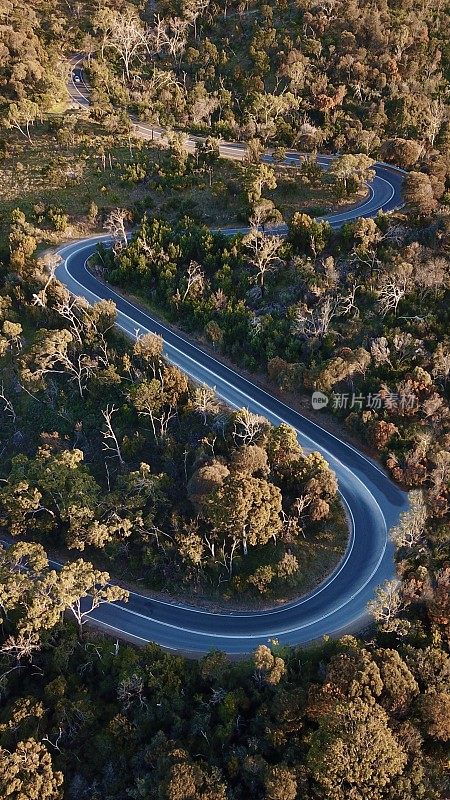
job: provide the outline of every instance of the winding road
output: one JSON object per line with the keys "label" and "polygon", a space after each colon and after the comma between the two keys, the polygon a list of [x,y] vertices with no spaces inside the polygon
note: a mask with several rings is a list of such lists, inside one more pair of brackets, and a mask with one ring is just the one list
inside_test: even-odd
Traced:
{"label": "winding road", "polygon": [[[386,213],[403,207],[402,187],[405,171],[391,165],[379,162],[374,165],[375,177],[368,187],[368,197],[359,205],[340,213],[330,215],[319,219],[325,219],[334,227],[340,227],[344,222],[361,217],[372,217],[382,210]],[[87,110],[89,106],[90,87],[86,83],[82,66],[84,58],[82,54],[77,54],[69,60],[71,71],[68,85],[68,89],[72,105],[76,108]],[[164,139],[167,132],[164,128],[142,122],[135,117],[131,117],[134,134],[141,139],[153,141]],[[220,140],[219,149],[221,157],[236,160],[243,160],[247,149],[245,143],[233,143]],[[286,154],[285,163],[295,166],[300,163],[304,155],[291,149]],[[194,151],[197,142],[205,140],[202,136],[188,135],[186,139],[186,147],[190,152]],[[336,156],[326,155],[318,155],[317,161],[325,170]],[[226,232],[231,234],[245,232],[247,228],[227,228]],[[272,229],[282,233],[286,230],[286,226],[282,225]],[[262,158],[268,162],[273,160],[269,152]]]}
{"label": "winding road", "polygon": [[[332,574],[310,594],[271,610],[249,613],[214,613],[179,603],[162,601],[131,592],[128,604],[103,605],[92,614],[96,622],[110,632],[127,636],[140,643],[153,641],[166,648],[199,655],[216,648],[237,655],[247,654],[260,644],[275,639],[282,644],[303,644],[328,634],[337,634],[361,622],[366,614],[367,604],[379,584],[395,575],[392,546],[388,540],[388,530],[398,519],[399,513],[407,507],[407,496],[388,477],[376,463],[314,422],[286,405],[175,332],[126,299],[90,273],[87,268],[87,261],[99,242],[108,243],[108,236],[99,236],[60,247],[61,262],[56,274],[72,293],[83,297],[92,303],[109,298],[116,303],[118,328],[133,336],[136,331],[156,333],[164,337],[166,357],[195,380],[214,387],[218,395],[232,407],[245,407],[277,424],[285,422],[294,428],[305,449],[321,451],[337,474],[340,492],[350,520],[350,539],[344,558]],[[328,217],[331,224],[337,227],[348,219],[376,214],[382,207],[386,212],[401,205],[402,172],[377,163],[375,178],[370,187],[369,198],[358,208]],[[71,95],[81,105],[87,105],[89,92],[80,71],[80,83],[74,83],[72,71]],[[242,156],[244,146],[222,143],[221,150],[223,155],[235,158]],[[142,134],[151,138],[151,127],[139,124]],[[294,161],[300,159],[300,153],[288,153],[288,158]],[[79,70],[78,56],[71,64]]]}

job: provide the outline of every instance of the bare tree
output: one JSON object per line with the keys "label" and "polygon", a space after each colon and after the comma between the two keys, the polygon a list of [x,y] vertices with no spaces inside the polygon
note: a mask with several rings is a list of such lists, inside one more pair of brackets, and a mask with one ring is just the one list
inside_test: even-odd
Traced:
{"label": "bare tree", "polygon": [[432,101],[428,107],[428,110],[426,122],[426,135],[432,147],[434,147],[435,140],[439,133],[444,122],[448,117],[448,106],[439,98]]}
{"label": "bare tree", "polygon": [[0,399],[3,405],[3,413],[9,414],[12,418],[14,424],[17,418],[15,410],[11,401],[6,397],[3,382],[0,387]]}
{"label": "bare tree", "polygon": [[127,236],[125,224],[129,217],[129,213],[126,209],[120,208],[112,210],[106,219],[104,227],[114,240],[116,244],[123,244],[123,246],[127,246]]}
{"label": "bare tree", "polygon": [[216,558],[216,561],[223,566],[228,574],[229,578],[231,578],[233,573],[233,566],[235,554],[239,544],[239,540],[237,538],[233,538],[229,545],[227,550],[227,545],[224,539],[219,550],[219,557]]}
{"label": "bare tree", "polygon": [[138,15],[131,7],[127,7],[123,12],[113,11],[109,11],[109,26],[105,32],[105,43],[116,50],[124,66],[124,70],[127,80],[130,80],[130,69],[133,61],[142,56],[145,51],[149,51],[151,39],[151,32],[141,22]]}
{"label": "bare tree", "polygon": [[254,227],[244,239],[243,242],[247,249],[249,261],[257,270],[257,274],[255,280],[260,284],[262,293],[264,293],[264,285],[266,274],[274,270],[276,266],[283,263],[279,256],[279,252],[283,244],[283,241],[280,236],[267,236]]}
{"label": "bare tree", "polygon": [[368,608],[369,612],[380,626],[383,631],[388,632],[395,632],[399,627],[398,616],[403,607],[400,590],[399,582],[395,580],[389,580],[377,588],[375,599],[368,603]]}
{"label": "bare tree", "polygon": [[197,39],[197,20],[209,6],[209,0],[186,0],[183,4],[183,16],[194,29],[194,39]]}
{"label": "bare tree", "polygon": [[381,278],[378,291],[378,302],[380,310],[383,316],[392,311],[396,314],[398,309],[398,305],[408,291],[412,270],[412,265],[404,263],[393,272],[383,275]]}
{"label": "bare tree", "polygon": [[53,281],[55,277],[55,273],[57,268],[61,262],[61,257],[55,253],[47,253],[39,260],[38,264],[43,267],[48,274],[45,284],[41,290],[33,295],[33,304],[43,307],[47,306],[47,291],[50,285]]}
{"label": "bare tree", "polygon": [[58,299],[55,305],[55,309],[59,315],[65,319],[68,323],[70,331],[81,346],[83,342],[83,324],[79,313],[80,298],[72,296],[66,291],[64,291],[63,295]]}
{"label": "bare tree", "polygon": [[[31,660],[33,653],[41,648],[38,634],[35,632],[20,632],[16,637],[12,636],[8,637],[0,647],[0,653],[13,659],[18,662],[24,659]],[[6,673],[3,673],[0,677],[3,678],[10,670]]]}
{"label": "bare tree", "polygon": [[348,316],[353,313],[354,317],[359,317],[359,309],[355,301],[356,293],[361,287],[359,284],[353,283],[348,289],[345,294],[340,295],[339,300],[338,311],[340,316]]}
{"label": "bare tree", "polygon": [[166,89],[174,87],[180,90],[183,88],[173,71],[167,71],[159,69],[154,65],[151,76],[147,79],[146,84],[150,96],[155,96],[161,93]]}
{"label": "bare tree", "polygon": [[164,438],[167,434],[168,427],[171,420],[177,416],[177,409],[175,405],[170,404],[161,408],[159,417],[156,419],[159,423],[160,431],[161,438]]}
{"label": "bare tree", "polygon": [[292,505],[292,509],[293,515],[290,516],[284,515],[285,531],[288,536],[292,535],[292,536],[296,537],[300,531],[305,539],[304,526],[304,518],[306,515],[306,510],[311,504],[313,499],[310,495],[307,494],[301,495],[295,499]]}
{"label": "bare tree", "polygon": [[117,692],[118,699],[125,711],[129,710],[134,705],[138,703],[141,708],[147,705],[145,700],[144,681],[142,676],[135,672],[130,675],[128,675],[123,678],[118,685]]}
{"label": "bare tree", "polygon": [[391,356],[388,340],[383,336],[374,339],[371,344],[370,351],[376,365],[378,366],[384,363],[391,365],[390,354]]}
{"label": "bare tree", "polygon": [[61,753],[62,752],[60,746],[59,747],[63,734],[63,730],[62,726],[59,726],[58,733],[53,742],[48,735],[44,736],[42,740],[43,742],[47,742],[48,744],[59,752]]}
{"label": "bare tree", "polygon": [[192,395],[192,404],[196,412],[202,416],[204,424],[207,425],[207,418],[209,414],[215,414],[219,409],[219,403],[215,391],[206,385],[203,385],[195,388]]}
{"label": "bare tree", "polygon": [[432,372],[434,378],[437,378],[442,380],[445,386],[450,375],[450,346],[448,342],[440,342],[437,347],[433,356],[433,364],[434,364]]}
{"label": "bare tree", "polygon": [[182,302],[184,302],[192,290],[194,286],[198,288],[199,291],[202,291],[202,287],[204,287],[205,278],[204,273],[200,265],[196,261],[191,261],[188,267],[186,277],[186,287],[182,297]]}
{"label": "bare tree", "polygon": [[155,26],[153,32],[153,40],[156,53],[159,54],[165,51],[172,57],[174,61],[180,60],[186,48],[187,40],[187,34],[189,25],[188,21],[177,17],[167,18],[161,18],[158,13],[155,17]]}
{"label": "bare tree", "polygon": [[77,384],[80,396],[82,397],[87,381],[91,376],[97,364],[96,360],[85,353],[79,352],[72,347],[73,339],[73,333],[66,329],[45,332],[38,338],[31,350],[26,356],[21,371],[22,378],[27,382],[34,383],[43,379],[50,374],[61,374],[68,373]]}
{"label": "bare tree", "polygon": [[260,437],[263,431],[266,422],[265,418],[250,412],[248,408],[244,408],[236,413],[233,434],[234,442],[246,445],[255,443]]}
{"label": "bare tree", "polygon": [[426,297],[427,294],[433,294],[436,299],[440,292],[444,290],[449,283],[449,261],[445,258],[437,256],[419,261],[415,264],[414,275],[414,284],[419,290],[422,297]]}
{"label": "bare tree", "polygon": [[117,458],[122,466],[124,462],[118,440],[112,424],[112,417],[118,410],[114,405],[110,406],[109,403],[106,408],[101,412],[105,422],[106,430],[102,431],[103,443],[103,450],[111,455],[109,457]]}
{"label": "bare tree", "polygon": [[293,325],[293,332],[308,339],[321,339],[328,333],[332,319],[337,315],[339,307],[339,298],[326,295],[318,305],[313,308],[309,308],[306,304],[302,304],[297,307],[294,314]]}
{"label": "bare tree", "polygon": [[80,397],[83,397],[84,392],[87,382],[92,375],[95,367],[97,366],[97,361],[88,355],[83,353],[75,353],[71,358],[66,352],[64,359],[65,370],[72,374],[72,380],[75,380],[77,384]]}
{"label": "bare tree", "polygon": [[436,505],[437,503],[442,516],[442,514],[448,513],[449,501],[448,487],[450,486],[450,453],[446,450],[439,450],[433,457],[433,469],[431,470],[430,479],[431,486],[429,492],[429,498],[436,515]]}
{"label": "bare tree", "polygon": [[414,490],[409,493],[410,508],[401,514],[399,523],[390,530],[390,537],[398,549],[405,547],[411,548],[419,543],[423,536],[427,519],[427,510],[423,495],[420,490]]}

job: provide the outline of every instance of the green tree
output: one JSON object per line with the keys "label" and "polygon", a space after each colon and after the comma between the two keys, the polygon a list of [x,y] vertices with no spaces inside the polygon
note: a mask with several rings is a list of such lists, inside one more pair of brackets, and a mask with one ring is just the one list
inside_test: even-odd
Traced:
{"label": "green tree", "polygon": [[269,565],[262,565],[257,568],[253,574],[249,576],[247,580],[248,584],[255,587],[261,594],[265,594],[268,590],[275,574],[273,568]]}
{"label": "green tree", "polygon": [[202,509],[208,498],[212,493],[222,486],[224,479],[228,476],[230,471],[227,465],[215,460],[207,464],[200,466],[193,474],[188,483],[187,489],[189,498],[196,508]]}
{"label": "green tree", "polygon": [[244,554],[247,554],[248,545],[266,544],[272,536],[274,540],[282,527],[281,515],[281,493],[279,489],[265,480],[239,474],[227,476],[220,487],[207,498],[204,507],[204,514],[213,526],[217,536],[227,538],[241,542]]}
{"label": "green tree", "polygon": [[428,214],[436,208],[437,202],[434,196],[433,189],[429,176],[423,173],[411,171],[407,175],[404,182],[403,193],[405,203],[411,207],[415,211],[420,214]]}
{"label": "green tree", "polygon": [[179,553],[183,561],[196,567],[200,567],[204,558],[205,550],[204,542],[198,533],[195,524],[189,525],[185,525],[183,531],[177,534],[176,540]]}
{"label": "green tree", "polygon": [[250,208],[252,209],[260,202],[264,188],[271,190],[275,189],[277,185],[274,170],[267,164],[261,162],[256,164],[250,164],[242,166],[243,176],[243,185]]}
{"label": "green tree", "polygon": [[350,194],[354,191],[360,189],[363,184],[372,180],[375,174],[372,168],[374,164],[374,160],[364,154],[345,154],[337,158],[332,161],[329,169],[330,174],[343,186],[345,194]]}
{"label": "green tree", "polygon": [[299,563],[297,557],[292,553],[286,552],[276,565],[277,575],[281,579],[285,580],[291,577],[297,573],[299,569]]}
{"label": "green tree", "polygon": [[269,647],[265,645],[259,645],[254,654],[253,659],[257,674],[260,679],[273,686],[277,685],[283,677],[286,671],[285,662],[281,657],[273,654]]}
{"label": "green tree", "polygon": [[24,597],[30,592],[34,581],[41,577],[48,567],[48,558],[42,545],[31,542],[18,542],[8,547],[0,546],[0,606],[2,617],[1,621],[6,622],[9,611],[20,606]]}
{"label": "green tree", "polygon": [[100,605],[119,601],[124,602],[128,601],[129,592],[121,587],[109,583],[110,578],[109,574],[95,569],[91,563],[79,559],[74,562],[69,562],[65,564],[58,575],[57,587],[61,605],[66,610],[70,611],[77,623],[80,639],[83,634],[83,627],[91,613],[95,611]]}
{"label": "green tree", "polygon": [[196,144],[196,156],[199,167],[207,172],[209,176],[209,185],[212,186],[212,181],[214,168],[220,157],[219,140],[213,137],[208,137],[203,141],[198,141]]}
{"label": "green tree", "polygon": [[55,524],[68,527],[70,539],[70,529],[80,523],[76,516],[82,517],[84,509],[95,509],[101,489],[85,465],[83,451],[76,449],[53,453],[48,445],[39,448],[36,457],[32,459],[24,455],[14,457],[11,471],[5,486],[0,489],[0,508],[3,508],[11,533],[17,535],[24,533],[27,529],[36,528],[46,531],[54,529]]}
{"label": "green tree", "polygon": [[24,98],[16,103],[11,103],[8,109],[6,120],[7,126],[16,128],[31,144],[30,126],[37,120],[39,112],[38,104],[26,98]]}
{"label": "green tree", "polygon": [[270,466],[278,478],[283,478],[290,474],[294,465],[303,455],[303,450],[298,440],[296,432],[293,428],[282,422],[280,426],[270,428],[268,435],[266,448],[269,460]]}
{"label": "green tree", "polygon": [[386,140],[383,144],[381,151],[381,155],[385,160],[390,161],[396,165],[405,169],[409,169],[419,160],[423,148],[421,144],[414,140],[409,140],[398,137],[392,139]]}
{"label": "green tree", "polygon": [[307,762],[317,782],[329,800],[346,800],[350,796],[356,800],[365,800],[369,797],[380,800],[385,797],[395,778],[401,775],[406,766],[407,758],[401,745],[389,727],[387,713],[375,703],[368,704],[360,699],[349,702],[338,704],[332,713],[321,721],[319,728],[312,736]]}
{"label": "green tree", "polygon": [[429,692],[421,697],[419,705],[420,714],[426,734],[431,737],[443,742],[450,742],[450,696],[449,692]]}
{"label": "green tree", "polygon": [[378,649],[374,655],[379,667],[383,688],[381,704],[388,710],[391,715],[406,716],[412,703],[419,693],[419,686],[410,669],[397,651],[392,649]]}
{"label": "green tree", "polygon": [[13,800],[59,800],[62,796],[63,774],[58,771],[53,772],[51,756],[45,746],[31,737],[30,739],[18,742],[14,751],[10,752],[0,747],[0,794],[2,798]]}
{"label": "green tree", "polygon": [[224,336],[224,332],[222,328],[214,320],[210,320],[205,327],[205,334],[207,338],[212,344],[214,348],[219,348],[222,344]]}
{"label": "green tree", "polygon": [[298,251],[310,254],[315,258],[324,250],[331,236],[331,228],[328,222],[316,220],[302,212],[295,212],[289,225],[289,239]]}

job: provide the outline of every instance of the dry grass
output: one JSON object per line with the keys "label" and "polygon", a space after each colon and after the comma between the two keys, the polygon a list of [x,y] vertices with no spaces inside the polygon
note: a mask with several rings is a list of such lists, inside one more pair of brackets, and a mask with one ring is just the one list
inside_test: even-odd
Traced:
{"label": "dry grass", "polygon": [[[63,120],[61,114],[54,114],[50,120],[32,131],[33,142],[29,143],[15,131],[7,131],[3,137],[4,153],[0,160],[0,246],[6,247],[11,213],[18,206],[24,211],[28,220],[43,230],[42,241],[55,243],[58,239],[86,235],[98,228],[109,209],[122,206],[141,212],[145,209],[173,221],[186,214],[212,227],[242,225],[247,222],[247,212],[242,187],[241,167],[238,163],[222,159],[216,165],[211,187],[208,175],[187,175],[175,189],[164,185],[159,188],[157,176],[150,173],[146,179],[138,183],[123,181],[123,169],[145,156],[151,161],[158,160],[161,154],[157,146],[140,142],[141,154],[134,147],[130,148],[126,138],[111,135],[97,124],[78,117],[76,135],[72,141],[61,142],[54,127]],[[318,187],[306,186],[298,170],[276,166],[278,188],[269,195],[288,221],[297,209],[318,214],[334,209],[335,205],[332,183],[327,179]],[[60,209],[68,218],[68,228],[58,234],[45,215],[49,207]],[[92,202],[99,208],[99,215],[96,223],[89,219],[88,212]]]}

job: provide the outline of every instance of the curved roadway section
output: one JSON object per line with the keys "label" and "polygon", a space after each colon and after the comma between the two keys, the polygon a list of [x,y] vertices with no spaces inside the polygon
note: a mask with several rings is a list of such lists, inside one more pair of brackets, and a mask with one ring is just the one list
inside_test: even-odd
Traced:
{"label": "curved roadway section", "polygon": [[[360,204],[350,209],[319,219],[325,219],[334,227],[339,227],[346,222],[361,217],[374,217],[379,211],[390,212],[403,206],[402,187],[405,171],[387,164],[379,162],[374,165],[375,177],[368,187],[368,197]],[[74,106],[86,110],[89,106],[90,89],[84,78],[82,54],[77,54],[70,59],[71,72],[68,87],[69,95]],[[135,135],[142,139],[153,141],[164,139],[166,132],[164,128],[142,122],[136,117],[130,117],[133,123]],[[242,161],[247,150],[245,143],[234,143],[221,140],[219,146],[220,155],[225,158]],[[294,166],[299,164],[304,156],[297,151],[291,150],[286,153],[285,164]],[[186,146],[189,151],[194,151],[197,141],[204,141],[203,137],[188,135],[186,139]],[[335,156],[327,156],[319,155],[316,161],[326,170]],[[247,228],[228,228],[227,233],[245,233]],[[282,233],[287,230],[285,224],[275,227],[276,232]],[[263,156],[263,160],[270,162],[273,157],[268,153]]]}
{"label": "curved roadway section", "polygon": [[141,641],[154,641],[165,647],[196,653],[203,653],[216,648],[231,654],[248,653],[258,645],[274,638],[285,644],[305,643],[319,637],[346,629],[365,615],[367,603],[373,596],[375,587],[395,574],[392,549],[386,534],[407,504],[407,497],[374,462],[312,421],[306,418],[168,328],[95,277],[87,269],[86,262],[100,241],[108,244],[108,237],[96,237],[89,240],[70,244],[60,249],[61,262],[56,275],[73,294],[82,296],[92,303],[102,299],[111,299],[116,303],[118,327],[131,336],[137,331],[156,333],[164,337],[166,357],[195,380],[214,387],[218,395],[231,406],[245,407],[277,424],[285,422],[294,427],[303,447],[321,451],[337,474],[340,491],[351,519],[351,534],[346,554],[338,568],[312,593],[288,604],[264,612],[215,614],[180,604],[160,601],[132,593],[128,604],[104,605],[94,613],[95,619],[113,631],[122,632]]}
{"label": "curved roadway section", "polygon": [[[218,395],[231,406],[246,407],[277,425],[284,421],[294,428],[305,449],[321,451],[337,474],[341,495],[347,508],[351,531],[347,551],[340,565],[316,590],[294,602],[264,612],[216,614],[177,603],[166,602],[131,593],[128,604],[102,605],[93,615],[98,622],[112,632],[125,634],[141,642],[154,641],[164,647],[200,654],[213,649],[220,649],[230,654],[247,654],[259,644],[275,639],[284,644],[300,644],[347,629],[365,616],[367,604],[379,583],[395,575],[392,546],[388,542],[387,532],[407,505],[407,497],[374,462],[315,423],[289,407],[165,326],[95,277],[87,270],[86,262],[100,241],[108,244],[108,237],[96,237],[68,245],[59,250],[62,261],[56,275],[71,292],[92,302],[109,298],[117,304],[117,325],[127,334],[134,335],[136,331],[157,333],[164,338],[166,357],[195,380],[214,387]],[[375,178],[368,187],[368,197],[359,206],[324,218],[335,228],[352,219],[374,216],[381,210],[388,212],[402,206],[403,171],[378,162],[375,166]],[[81,54],[71,58],[70,96],[76,107],[89,107],[89,88],[84,79]],[[155,141],[164,137],[165,130],[133,119],[136,136]],[[220,142],[220,152],[223,157],[239,160],[245,155],[245,144]],[[302,154],[289,150],[285,163],[298,164]],[[326,169],[334,156],[319,156],[318,161]],[[187,147],[192,150],[200,137],[188,136]],[[226,230],[229,234],[245,232],[245,227]],[[284,233],[285,226],[280,226],[276,232]]]}

